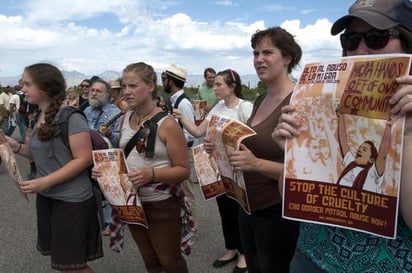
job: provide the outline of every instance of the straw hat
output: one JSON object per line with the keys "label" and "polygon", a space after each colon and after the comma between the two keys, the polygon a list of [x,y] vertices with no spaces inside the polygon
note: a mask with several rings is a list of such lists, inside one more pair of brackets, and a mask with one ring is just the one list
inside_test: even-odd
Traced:
{"label": "straw hat", "polygon": [[183,67],[179,66],[175,64],[171,64],[166,70],[166,74],[181,81],[185,82],[187,78],[187,69]]}
{"label": "straw hat", "polygon": [[114,89],[121,88],[119,81],[115,80],[111,80],[110,79],[109,84],[113,90]]}

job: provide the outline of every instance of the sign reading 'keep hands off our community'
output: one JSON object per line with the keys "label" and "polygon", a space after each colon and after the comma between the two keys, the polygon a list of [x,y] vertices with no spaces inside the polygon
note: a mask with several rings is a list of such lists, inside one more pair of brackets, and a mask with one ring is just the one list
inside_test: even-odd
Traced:
{"label": "sign reading 'keep hands off our community'", "polygon": [[352,229],[390,238],[394,238],[396,234],[403,140],[404,118],[391,115],[389,99],[401,86],[394,80],[400,76],[409,74],[411,57],[403,54],[387,55],[344,57],[336,60],[314,63],[306,65],[290,102],[298,108],[295,114],[301,125],[300,136],[286,142],[284,174],[284,217]]}

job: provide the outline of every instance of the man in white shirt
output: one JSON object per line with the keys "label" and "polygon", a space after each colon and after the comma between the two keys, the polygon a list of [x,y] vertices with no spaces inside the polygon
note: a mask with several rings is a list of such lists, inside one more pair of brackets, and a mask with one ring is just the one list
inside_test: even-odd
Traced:
{"label": "man in white shirt", "polygon": [[[11,87],[9,86],[2,88],[2,92],[0,94],[0,105],[4,106],[4,109],[5,107],[7,111],[10,111],[9,106],[9,102],[11,95]],[[4,117],[4,119],[2,125],[3,132],[7,135],[9,135],[11,134],[8,134],[10,126],[9,117]],[[10,128],[10,130],[13,129],[14,132],[14,129],[15,128]]]}
{"label": "man in white shirt", "polygon": [[[193,122],[195,121],[195,114],[194,109],[192,103],[185,93],[183,88],[187,78],[187,69],[175,64],[171,64],[166,70],[164,79],[162,79],[164,87],[165,92],[171,95],[170,100],[172,108],[177,108],[180,113]],[[193,157],[191,149],[194,143],[194,138],[181,124],[181,126],[186,138],[191,167],[191,174],[190,179],[187,179],[182,183],[182,187],[188,199],[196,225],[197,225],[197,221],[196,204],[194,193],[194,178]]]}
{"label": "man in white shirt", "polygon": [[[13,113],[13,116],[9,115],[15,122],[15,126],[18,126],[19,130],[20,138],[20,143],[24,143],[25,141],[26,127],[25,121],[26,113],[26,108],[22,109],[19,107],[25,103],[21,100],[24,99],[24,94],[21,90],[17,90],[16,93],[12,94],[9,100],[9,105],[10,113]],[[10,136],[14,131],[15,127],[14,127],[11,132],[8,132]],[[10,110],[12,109],[13,111]]]}

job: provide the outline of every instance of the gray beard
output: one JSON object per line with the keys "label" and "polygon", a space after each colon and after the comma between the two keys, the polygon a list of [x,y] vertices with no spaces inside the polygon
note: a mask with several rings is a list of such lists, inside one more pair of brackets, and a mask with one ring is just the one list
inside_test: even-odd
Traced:
{"label": "gray beard", "polygon": [[104,101],[97,99],[93,98],[89,98],[89,105],[94,108],[100,108],[104,106],[107,102],[108,101]]}

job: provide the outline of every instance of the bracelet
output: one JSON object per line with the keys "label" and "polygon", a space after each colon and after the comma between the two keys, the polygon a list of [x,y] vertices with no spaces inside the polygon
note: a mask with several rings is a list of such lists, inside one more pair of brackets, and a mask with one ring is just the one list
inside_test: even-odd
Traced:
{"label": "bracelet", "polygon": [[154,168],[151,168],[152,172],[152,181],[155,181],[155,173]]}
{"label": "bracelet", "polygon": [[22,145],[20,142],[18,149],[13,153],[19,153],[22,147]]}

